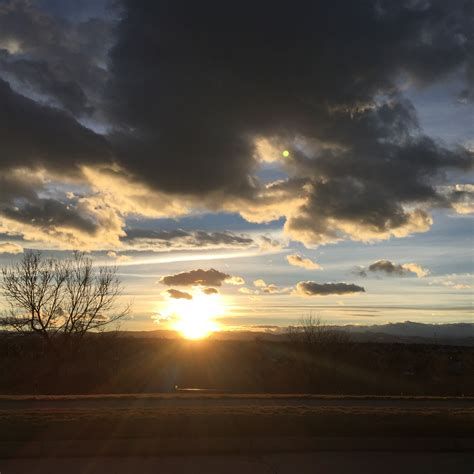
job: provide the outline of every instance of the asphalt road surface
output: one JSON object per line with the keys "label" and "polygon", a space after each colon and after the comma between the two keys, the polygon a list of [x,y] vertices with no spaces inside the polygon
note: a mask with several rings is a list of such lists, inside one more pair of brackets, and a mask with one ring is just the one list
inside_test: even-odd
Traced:
{"label": "asphalt road surface", "polygon": [[117,409],[162,408],[170,407],[177,408],[218,407],[222,408],[229,407],[261,406],[270,407],[337,407],[358,408],[356,407],[417,409],[424,408],[474,408],[474,400],[466,398],[446,399],[426,398],[428,399],[402,398],[319,398],[304,396],[221,396],[189,395],[176,396],[138,397],[87,397],[62,398],[22,399],[0,399],[0,410],[14,409],[41,410],[61,409],[72,410]]}
{"label": "asphalt road surface", "polygon": [[161,457],[97,458],[60,458],[38,459],[18,459],[0,460],[0,474],[101,474],[105,473],[122,474],[134,473],[147,474],[223,474],[311,474],[350,474],[354,473],[375,474],[471,474],[474,470],[474,453],[448,453],[358,452],[315,452],[285,454],[271,453],[257,456],[237,455],[165,456]]}
{"label": "asphalt road surface", "polygon": [[[96,451],[83,451],[83,457],[31,457],[0,459],[0,474],[38,473],[61,474],[129,473],[210,474],[216,473],[275,474],[335,473],[434,474],[474,474],[474,453],[470,448],[453,449],[450,441],[434,449],[429,439],[425,444],[414,445],[411,439],[402,438],[403,444],[397,448],[386,444],[377,448],[372,443],[354,448],[360,438],[346,438],[344,447],[339,440],[329,448],[316,449],[307,446],[297,450],[266,449],[262,450],[231,450],[197,455],[188,450],[178,456],[165,451],[158,457],[156,451],[148,452],[149,456],[133,456],[137,454],[147,453],[147,450],[130,451],[130,456],[123,455],[116,457],[88,457]],[[0,411],[20,413],[24,410],[47,415],[54,410],[69,412],[78,411],[91,413],[99,410],[148,409],[165,410],[171,408],[217,409],[233,408],[270,407],[276,410],[287,408],[337,407],[354,408],[399,408],[417,411],[425,408],[456,409],[474,408],[474,399],[408,398],[387,398],[345,397],[335,398],[307,396],[225,395],[178,394],[147,396],[44,397],[23,399],[19,397],[0,398]],[[80,450],[65,451],[66,456],[77,455]]]}

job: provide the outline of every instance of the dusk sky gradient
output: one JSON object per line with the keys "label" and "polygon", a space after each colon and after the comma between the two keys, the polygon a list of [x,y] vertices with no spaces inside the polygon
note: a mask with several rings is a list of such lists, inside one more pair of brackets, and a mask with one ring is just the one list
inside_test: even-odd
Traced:
{"label": "dusk sky gradient", "polygon": [[363,0],[279,1],[101,0],[0,0],[0,265],[17,261],[28,248],[61,257],[76,249],[87,251],[97,264],[116,265],[124,287],[123,300],[133,300],[132,314],[121,329],[149,330],[169,327],[170,299],[219,298],[226,311],[214,317],[223,329],[287,327],[311,312],[332,324],[378,324],[406,320],[431,323],[472,322],[473,281],[474,33],[474,2],[467,0]]}

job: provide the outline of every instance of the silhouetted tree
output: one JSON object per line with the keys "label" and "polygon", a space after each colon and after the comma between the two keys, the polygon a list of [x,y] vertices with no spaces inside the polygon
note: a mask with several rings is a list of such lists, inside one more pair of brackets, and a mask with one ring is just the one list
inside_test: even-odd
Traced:
{"label": "silhouetted tree", "polygon": [[343,331],[334,328],[324,323],[319,317],[309,314],[301,319],[298,326],[289,328],[292,339],[304,343],[307,348],[311,350],[331,347],[335,344],[338,344],[350,342],[350,335]]}
{"label": "silhouetted tree", "polygon": [[0,289],[11,308],[0,317],[0,325],[6,328],[17,330],[21,333],[35,333],[41,336],[49,348],[54,352],[57,348],[55,342],[60,341],[65,345],[80,340],[88,331],[96,331],[125,317],[129,311],[128,305],[123,308],[116,308],[117,298],[121,292],[120,282],[116,275],[116,269],[109,267],[94,268],[91,259],[80,252],[75,252],[72,258],[64,259],[44,258],[41,253],[28,251],[19,263],[2,268],[2,279]]}

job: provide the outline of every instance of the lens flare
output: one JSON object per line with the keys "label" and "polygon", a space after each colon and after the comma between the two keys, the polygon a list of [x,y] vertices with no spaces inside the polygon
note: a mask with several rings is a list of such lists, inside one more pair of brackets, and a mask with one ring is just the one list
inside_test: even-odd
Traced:
{"label": "lens flare", "polygon": [[193,295],[193,299],[170,299],[166,310],[162,313],[168,320],[172,321],[171,328],[177,331],[184,337],[188,339],[201,339],[218,330],[219,326],[213,319],[224,314],[225,310],[220,294],[215,294],[207,295],[200,292]]}

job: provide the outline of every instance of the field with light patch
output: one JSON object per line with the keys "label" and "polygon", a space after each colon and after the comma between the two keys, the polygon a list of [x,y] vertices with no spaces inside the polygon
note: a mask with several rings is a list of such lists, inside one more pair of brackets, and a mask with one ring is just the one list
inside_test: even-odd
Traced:
{"label": "field with light patch", "polygon": [[474,370],[474,348],[416,344],[346,343],[311,348],[290,341],[234,340],[202,340],[162,339],[100,334],[86,339],[78,352],[62,357],[60,367],[52,364],[37,338],[0,338],[0,394],[78,394],[175,392],[175,387],[208,389],[238,393],[300,393],[362,395],[474,396],[474,378],[470,376]]}

